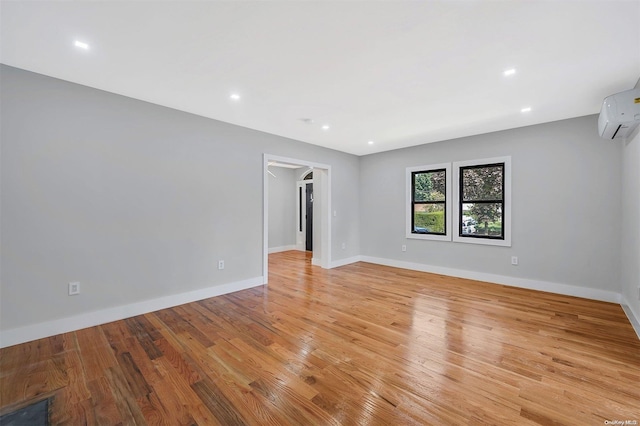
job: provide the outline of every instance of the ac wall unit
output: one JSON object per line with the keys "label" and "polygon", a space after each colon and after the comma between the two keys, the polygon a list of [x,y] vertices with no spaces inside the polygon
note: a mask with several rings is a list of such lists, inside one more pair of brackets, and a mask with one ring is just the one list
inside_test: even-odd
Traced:
{"label": "ac wall unit", "polygon": [[605,98],[600,113],[598,121],[598,128],[600,136],[605,139],[624,139],[637,127],[640,122],[640,87],[611,95]]}

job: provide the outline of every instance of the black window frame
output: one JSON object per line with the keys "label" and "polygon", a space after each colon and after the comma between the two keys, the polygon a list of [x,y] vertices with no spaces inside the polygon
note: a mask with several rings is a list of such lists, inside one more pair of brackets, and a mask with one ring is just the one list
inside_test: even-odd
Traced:
{"label": "black window frame", "polygon": [[[439,168],[435,169],[428,169],[411,172],[411,235],[428,235],[447,236],[447,220],[448,215],[447,208],[447,196],[448,174],[446,168]],[[417,174],[436,173],[438,172],[443,172],[445,177],[445,187],[444,200],[440,201],[415,201],[415,177]],[[443,217],[444,221],[444,232],[416,232],[415,227],[415,205],[429,204],[432,205],[440,204],[444,206],[444,213]]]}
{"label": "black window frame", "polygon": [[[506,185],[505,177],[506,171],[506,162],[497,162],[499,163],[476,164],[468,166],[460,166],[458,171],[459,175],[458,210],[459,214],[458,227],[458,236],[462,238],[491,239],[489,240],[505,240],[505,219],[506,205],[505,201]],[[464,199],[464,170],[495,167],[499,165],[502,169],[502,186],[501,199],[479,200],[472,200]],[[468,203],[489,204],[501,204],[501,235],[497,236],[474,234],[462,234],[463,222],[463,204],[470,204]]]}

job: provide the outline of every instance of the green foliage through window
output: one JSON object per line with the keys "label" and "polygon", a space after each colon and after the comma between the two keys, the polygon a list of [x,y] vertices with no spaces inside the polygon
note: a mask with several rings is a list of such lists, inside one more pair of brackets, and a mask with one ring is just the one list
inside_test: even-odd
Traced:
{"label": "green foliage through window", "polygon": [[446,235],[446,169],[412,172],[412,233],[417,234],[427,234]]}
{"label": "green foliage through window", "polygon": [[498,164],[478,165],[460,168],[460,215],[459,232],[461,236],[502,239],[504,238],[504,172],[505,166],[503,162]]}
{"label": "green foliage through window", "polygon": [[441,170],[437,171],[421,172],[414,173],[414,201],[445,201],[446,185],[446,174],[445,170]]}

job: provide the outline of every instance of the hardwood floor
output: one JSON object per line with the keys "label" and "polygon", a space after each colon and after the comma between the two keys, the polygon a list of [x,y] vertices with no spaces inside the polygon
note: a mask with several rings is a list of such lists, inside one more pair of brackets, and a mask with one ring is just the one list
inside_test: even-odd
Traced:
{"label": "hardwood floor", "polygon": [[75,425],[86,424],[312,425],[337,424],[425,425],[484,424],[602,425],[615,420],[640,422],[640,342],[619,305],[362,263],[326,270],[311,266],[307,254],[300,252],[271,254],[269,285],[7,348],[0,350],[0,413],[52,396],[51,423]]}

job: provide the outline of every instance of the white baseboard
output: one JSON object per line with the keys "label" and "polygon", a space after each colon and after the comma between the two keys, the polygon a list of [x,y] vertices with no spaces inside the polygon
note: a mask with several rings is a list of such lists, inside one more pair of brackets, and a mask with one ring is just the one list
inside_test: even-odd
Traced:
{"label": "white baseboard", "polygon": [[144,301],[82,314],[27,326],[6,330],[0,332],[0,348],[6,347],[38,339],[102,324],[188,303],[263,285],[266,280],[261,276],[241,281],[224,284],[207,288]]}
{"label": "white baseboard", "polygon": [[335,261],[331,261],[330,268],[334,268],[338,267],[343,266],[361,261],[362,261],[362,256],[357,255],[359,256],[348,257],[350,258],[340,259]]}
{"label": "white baseboard", "polygon": [[640,340],[640,317],[639,313],[634,311],[634,310],[629,302],[623,294],[621,305],[630,322]]}
{"label": "white baseboard", "polygon": [[401,268],[469,279],[494,283],[510,286],[561,294],[615,303],[620,303],[621,299],[621,295],[615,292],[598,289],[587,288],[564,284],[536,280],[493,274],[450,268],[422,264],[367,256],[360,256],[360,261]]}
{"label": "white baseboard", "polygon": [[624,295],[611,291],[587,288],[564,284],[492,274],[422,264],[367,256],[356,256],[354,261],[360,261],[418,271],[439,274],[493,283],[572,296],[620,304],[640,340],[640,313],[634,311]]}
{"label": "white baseboard", "polygon": [[[0,332],[0,348],[6,347],[34,340],[127,318],[175,306],[267,284],[266,277],[261,276],[245,280],[193,291],[106,309],[4,331]],[[406,269],[470,279],[579,297],[621,304],[634,329],[640,339],[640,315],[634,311],[624,297],[617,293],[605,290],[584,288],[570,285],[477,272],[367,256],[354,256],[349,258],[332,261],[330,267],[334,268],[361,261]]]}
{"label": "white baseboard", "polygon": [[269,254],[281,252],[295,250],[297,250],[297,246],[295,245],[288,245],[286,246],[276,247],[272,247],[268,249],[268,252]]}

